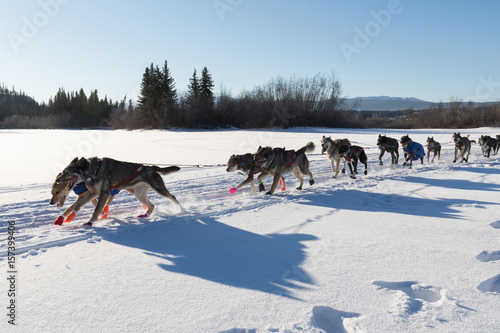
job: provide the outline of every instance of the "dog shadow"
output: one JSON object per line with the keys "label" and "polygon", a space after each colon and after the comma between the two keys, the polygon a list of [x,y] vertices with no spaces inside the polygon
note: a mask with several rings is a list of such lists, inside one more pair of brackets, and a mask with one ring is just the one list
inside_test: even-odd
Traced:
{"label": "dog shadow", "polygon": [[384,212],[423,217],[435,217],[442,218],[463,219],[463,213],[457,208],[469,205],[482,205],[495,204],[497,203],[465,199],[449,198],[431,199],[416,197],[411,197],[393,194],[385,194],[381,193],[365,192],[361,190],[346,189],[344,190],[330,190],[324,193],[309,197],[300,204],[315,206],[325,207],[343,210],[347,210],[369,212]]}
{"label": "dog shadow", "polygon": [[432,179],[421,177],[409,176],[405,178],[405,181],[423,184],[431,186],[447,188],[448,189],[468,190],[489,191],[500,191],[500,185],[492,183],[482,182],[474,182],[469,180],[457,179]]}
{"label": "dog shadow", "polygon": [[107,235],[105,240],[118,244],[143,250],[147,254],[165,260],[157,266],[168,272],[187,275],[222,284],[235,287],[254,290],[289,298],[300,300],[293,295],[293,290],[304,289],[314,284],[313,279],[305,272],[299,268],[306,256],[304,242],[316,240],[315,236],[304,234],[275,234],[261,235],[241,229],[222,223],[211,217],[179,217],[171,224],[158,226],[156,222],[142,230],[140,237],[133,233],[119,233]]}

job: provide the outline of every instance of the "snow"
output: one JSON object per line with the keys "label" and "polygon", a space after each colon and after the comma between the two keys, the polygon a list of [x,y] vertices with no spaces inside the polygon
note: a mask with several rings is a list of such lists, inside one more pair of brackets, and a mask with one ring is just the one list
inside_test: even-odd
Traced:
{"label": "snow", "polygon": [[[16,229],[16,327],[9,324],[7,315],[9,280],[2,278],[2,331],[45,332],[424,332],[497,332],[500,325],[500,207],[500,160],[498,155],[486,160],[477,145],[473,145],[469,163],[453,163],[452,130],[382,130],[297,128],[282,131],[234,130],[218,131],[0,130],[3,154],[0,187],[2,224],[0,235],[0,269],[8,278],[7,241],[7,221],[14,221]],[[176,164],[184,167],[179,172],[163,177],[170,192],[176,196],[184,210],[180,211],[169,201],[150,191],[150,198],[157,208],[148,219],[137,219],[144,210],[133,196],[123,191],[112,201],[109,219],[97,221],[92,229],[78,227],[88,220],[93,210],[91,205],[84,207],[72,222],[58,227],[52,223],[63,210],[49,205],[51,183],[62,168],[76,156],[105,156],[127,161],[157,164]],[[243,180],[242,175],[226,172],[224,165],[231,154],[253,152],[261,145],[298,149],[311,140],[318,146],[309,158],[316,184],[295,191],[298,181],[289,174],[285,175],[288,190],[270,196],[260,193],[250,195],[250,185],[231,195],[228,190]],[[390,165],[390,156],[384,155],[384,165],[379,167],[376,140],[379,133],[398,138],[405,134],[424,145],[428,135],[444,145],[439,163],[415,163],[412,169]],[[354,180],[343,174],[334,179],[326,156],[319,154],[322,135],[348,139],[366,148],[368,158],[368,175],[359,174]],[[459,131],[475,140],[482,134],[497,135],[500,128],[479,128]],[[66,207],[75,200],[72,194],[67,200]],[[268,189],[272,181],[269,177],[264,183]]]}

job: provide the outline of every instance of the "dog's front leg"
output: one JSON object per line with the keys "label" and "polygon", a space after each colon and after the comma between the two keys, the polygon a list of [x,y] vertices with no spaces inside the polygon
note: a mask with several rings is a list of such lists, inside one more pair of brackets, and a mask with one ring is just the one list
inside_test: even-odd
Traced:
{"label": "dog's front leg", "polygon": [[352,162],[349,162],[347,163],[351,174],[350,177],[350,178],[355,179],[356,179],[354,171],[353,172]]}
{"label": "dog's front leg", "polygon": [[[379,161],[379,165],[383,165],[382,158],[385,152],[385,150],[384,149],[380,149]],[[392,152],[391,153],[392,162],[394,165],[394,156]]]}
{"label": "dog's front leg", "polygon": [[241,183],[237,186],[237,189],[239,189],[246,185],[250,183],[252,183],[252,193],[254,190],[254,175],[253,171],[249,171],[247,178]]}
{"label": "dog's front leg", "polygon": [[272,184],[271,188],[266,194],[270,195],[274,193],[278,185],[281,178],[281,174],[277,173],[279,174],[274,175],[273,183]]}
{"label": "dog's front leg", "polygon": [[335,172],[335,163],[336,159],[332,157],[331,156],[330,161],[332,170],[332,174],[333,173],[331,178],[336,178],[336,177],[338,173],[338,162],[337,165],[337,172]]}
{"label": "dog's front leg", "polygon": [[270,175],[270,173],[266,171],[262,171],[260,175],[259,175],[257,179],[259,186],[259,192],[265,191],[265,188],[263,184],[262,179]]}
{"label": "dog's front leg", "polygon": [[101,190],[96,207],[90,221],[85,224],[85,225],[90,226],[96,221],[97,221],[100,215],[104,208],[107,203],[110,196],[111,195],[109,190]]}

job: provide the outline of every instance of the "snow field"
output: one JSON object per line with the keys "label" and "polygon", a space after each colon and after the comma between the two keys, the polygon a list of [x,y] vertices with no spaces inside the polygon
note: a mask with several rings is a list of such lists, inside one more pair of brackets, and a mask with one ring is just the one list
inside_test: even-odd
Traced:
{"label": "snow field", "polygon": [[[284,131],[20,131],[0,131],[0,140],[17,143],[5,147],[6,159],[0,187],[3,221],[15,220],[18,232],[16,253],[19,266],[18,328],[1,322],[9,330],[21,329],[27,332],[61,331],[184,332],[496,332],[499,325],[499,215],[500,165],[498,156],[482,158],[479,146],[473,145],[469,163],[453,164],[452,130],[386,130],[292,129]],[[91,204],[82,209],[73,222],[56,227],[52,223],[62,210],[48,204],[51,184],[57,173],[75,157],[96,155],[136,162],[187,166],[179,172],[163,177],[170,192],[176,196],[184,209],[181,213],[171,202],[150,191],[150,197],[156,207],[150,219],[136,219],[144,211],[134,197],[124,192],[117,195],[111,206],[109,219],[98,221],[92,229],[79,228],[93,212]],[[285,175],[288,190],[269,196],[259,193],[251,195],[249,185],[231,196],[228,190],[243,180],[242,175],[226,172],[223,166],[197,168],[189,166],[225,164],[231,154],[253,152],[260,145],[298,149],[312,140],[318,148],[309,158],[316,184],[295,191],[298,181],[289,174]],[[428,135],[444,145],[439,163],[414,164],[413,169],[390,165],[390,156],[384,155],[384,166],[378,166],[378,150],[375,146],[378,133],[398,138],[408,133],[416,141],[424,144]],[[368,175],[359,174],[355,180],[341,174],[334,180],[326,156],[319,155],[322,135],[347,138],[366,149],[368,156]],[[6,226],[0,227],[1,270],[7,272],[5,258]],[[472,137],[500,132],[496,127],[460,131]],[[264,183],[268,189],[272,181],[269,177]],[[76,197],[69,196],[66,206]]]}

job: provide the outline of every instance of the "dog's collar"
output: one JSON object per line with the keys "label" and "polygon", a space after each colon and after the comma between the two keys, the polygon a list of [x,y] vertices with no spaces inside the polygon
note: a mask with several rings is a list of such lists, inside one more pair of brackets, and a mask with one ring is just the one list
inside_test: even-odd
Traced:
{"label": "dog's collar", "polygon": [[98,172],[100,168],[102,161],[100,161],[96,164],[93,165],[96,165],[95,171],[93,168],[92,162],[91,165],[90,170],[90,174],[85,180],[87,183],[90,182],[95,179]]}

